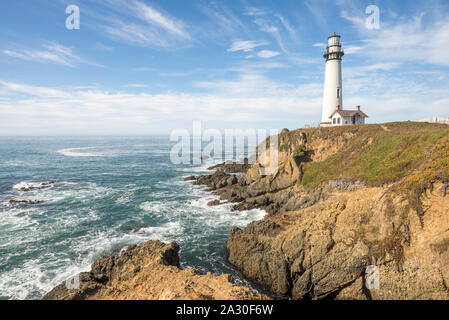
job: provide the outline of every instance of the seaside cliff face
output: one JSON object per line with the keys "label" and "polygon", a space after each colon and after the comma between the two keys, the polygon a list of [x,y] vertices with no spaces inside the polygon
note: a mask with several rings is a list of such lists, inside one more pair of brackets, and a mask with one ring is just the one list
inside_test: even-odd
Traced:
{"label": "seaside cliff face", "polygon": [[[446,196],[449,179],[449,127],[442,125],[406,122],[389,124],[306,129],[289,132],[285,129],[279,136],[279,170],[272,176],[260,176],[259,164],[251,165],[245,174],[237,178],[219,169],[214,174],[197,178],[195,183],[207,185],[211,191],[225,200],[236,202],[235,210],[261,208],[270,213],[261,221],[253,222],[243,229],[234,228],[230,231],[227,245],[230,262],[238,268],[249,278],[275,293],[298,299],[449,299],[449,196]],[[380,289],[370,289],[365,284],[365,271],[370,264],[378,267],[380,275]]]}
{"label": "seaside cliff face", "polygon": [[91,271],[79,274],[80,284],[79,289],[68,289],[64,281],[43,297],[44,300],[185,300],[208,300],[212,299],[227,300],[261,298],[266,298],[261,296],[254,296],[249,289],[232,284],[231,275],[214,275],[210,273],[204,274],[190,268],[180,270],[179,266],[178,245],[174,243],[166,244],[159,241],[149,241],[139,246],[133,245],[115,255],[105,256],[95,261],[91,267]]}

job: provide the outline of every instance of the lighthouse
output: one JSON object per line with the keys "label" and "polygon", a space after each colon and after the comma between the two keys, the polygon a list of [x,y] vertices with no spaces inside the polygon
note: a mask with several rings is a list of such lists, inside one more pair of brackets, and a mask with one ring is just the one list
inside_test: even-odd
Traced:
{"label": "lighthouse", "polygon": [[324,126],[333,125],[330,118],[336,109],[343,110],[342,87],[342,80],[341,63],[344,53],[341,47],[340,36],[335,33],[328,37],[328,43],[324,57],[326,61],[325,68],[325,79],[323,99],[321,125]]}

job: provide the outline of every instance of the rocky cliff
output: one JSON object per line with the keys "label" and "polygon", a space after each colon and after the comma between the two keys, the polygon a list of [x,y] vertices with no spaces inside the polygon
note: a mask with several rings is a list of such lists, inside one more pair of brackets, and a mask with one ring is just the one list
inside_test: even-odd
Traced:
{"label": "rocky cliff", "polygon": [[[195,183],[207,185],[211,191],[225,200],[235,202],[234,210],[262,208],[269,213],[264,220],[253,222],[244,229],[232,228],[228,241],[229,261],[237,267],[249,278],[276,293],[299,299],[333,298],[338,299],[448,299],[449,267],[449,199],[446,195],[449,178],[449,127],[444,125],[406,122],[374,125],[316,128],[292,131],[284,130],[279,136],[279,168],[273,175],[263,176],[260,163],[250,166],[246,173],[237,178],[223,170],[217,170],[214,174],[197,178]],[[380,273],[380,288],[370,290],[365,284],[367,266],[376,266]]]}
{"label": "rocky cliff", "polygon": [[[49,300],[154,300],[208,300],[212,299],[227,300],[242,299],[265,298],[265,296],[254,296],[249,289],[238,286],[232,283],[231,275],[216,276],[210,273],[203,274],[190,268],[180,270],[179,266],[178,245],[174,243],[166,244],[159,241],[149,241],[139,246],[132,245],[113,255],[102,257],[94,262],[90,272],[79,273],[79,288],[70,290],[64,281],[56,287],[42,299]],[[69,287],[74,287],[77,281],[69,282]]]}

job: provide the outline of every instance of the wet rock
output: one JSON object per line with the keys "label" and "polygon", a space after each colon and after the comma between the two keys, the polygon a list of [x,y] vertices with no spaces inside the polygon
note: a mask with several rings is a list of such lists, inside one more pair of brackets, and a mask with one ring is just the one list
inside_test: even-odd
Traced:
{"label": "wet rock", "polygon": [[9,200],[9,203],[12,204],[27,204],[31,205],[43,203],[45,201],[37,200]]}
{"label": "wet rock", "polygon": [[246,173],[247,171],[250,167],[248,158],[244,158],[244,159],[243,163],[238,163],[234,162],[228,163],[222,163],[208,168],[208,170],[215,170],[222,171],[228,173]]}
{"label": "wet rock", "polygon": [[193,300],[216,299],[225,300],[254,298],[254,296],[249,289],[233,284],[230,275],[214,275],[210,273],[203,274],[193,269],[179,269],[179,246],[175,243],[166,244],[154,239],[139,246],[130,245],[118,255],[105,256],[97,260],[92,264],[90,272],[79,273],[79,287],[67,285],[63,282],[44,296],[43,300],[168,300]]}
{"label": "wet rock", "polygon": [[21,187],[19,190],[23,192],[28,192],[30,191],[43,189],[48,188],[55,184],[57,182],[55,181],[50,181],[46,182],[42,182],[40,185],[34,186]]}
{"label": "wet rock", "polygon": [[220,200],[213,200],[211,201],[210,201],[206,204],[209,206],[215,206],[220,205]]}
{"label": "wet rock", "polygon": [[191,181],[196,180],[196,177],[192,175],[192,176],[185,177],[183,180],[186,181]]}
{"label": "wet rock", "polygon": [[143,229],[151,227],[148,225],[138,225],[140,226],[131,227],[129,230],[132,232],[137,232]]}

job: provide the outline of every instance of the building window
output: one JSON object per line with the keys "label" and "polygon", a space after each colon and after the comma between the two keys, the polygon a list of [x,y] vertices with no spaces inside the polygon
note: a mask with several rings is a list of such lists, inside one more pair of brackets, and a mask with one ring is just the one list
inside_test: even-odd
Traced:
{"label": "building window", "polygon": [[340,124],[340,118],[337,118],[337,124]]}
{"label": "building window", "polygon": [[336,124],[336,118],[333,118],[333,124]]}

